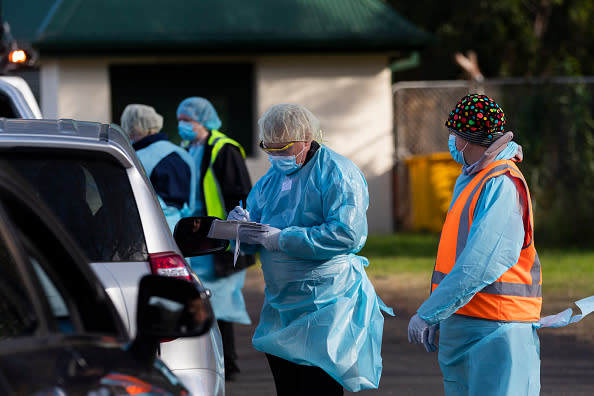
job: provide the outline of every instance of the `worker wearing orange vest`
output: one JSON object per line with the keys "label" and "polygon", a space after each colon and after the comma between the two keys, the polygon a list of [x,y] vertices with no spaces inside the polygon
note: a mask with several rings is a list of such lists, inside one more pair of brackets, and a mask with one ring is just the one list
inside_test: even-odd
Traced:
{"label": "worker wearing orange vest", "polygon": [[539,323],[542,301],[540,264],[534,245],[532,210],[529,190],[522,174],[515,163],[522,161],[522,147],[512,141],[513,133],[504,131],[505,117],[499,105],[486,95],[472,94],[461,99],[449,115],[446,125],[450,131],[449,146],[453,158],[464,166],[454,188],[453,199],[442,230],[435,267],[431,282],[431,295],[419,308],[410,321],[408,332],[410,342],[423,343],[427,351],[436,351],[434,343],[436,332],[440,331],[438,360],[444,377],[445,395],[538,395],[540,391],[540,345],[534,324]]}

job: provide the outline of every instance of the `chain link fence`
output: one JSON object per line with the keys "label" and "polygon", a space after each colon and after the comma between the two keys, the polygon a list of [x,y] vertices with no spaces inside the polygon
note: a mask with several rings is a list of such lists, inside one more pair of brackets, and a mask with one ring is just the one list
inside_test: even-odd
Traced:
{"label": "chain link fence", "polygon": [[[397,231],[415,229],[414,208],[411,187],[416,181],[411,181],[411,159],[430,158],[435,153],[448,153],[447,140],[448,132],[444,124],[450,112],[460,98],[470,93],[483,93],[493,98],[504,110],[506,117],[506,130],[514,131],[514,140],[523,146],[525,158],[521,167],[531,187],[533,200],[535,204],[535,222],[550,228],[549,232],[558,227],[552,224],[550,212],[554,208],[557,217],[568,219],[567,211],[575,211],[576,207],[570,207],[571,195],[580,194],[578,201],[582,202],[588,197],[594,199],[594,77],[576,78],[562,78],[541,79],[496,79],[479,82],[467,81],[433,81],[401,82],[393,84],[394,126],[396,153],[394,175],[394,203],[395,227]],[[590,216],[594,219],[594,210],[576,216]],[[548,219],[543,218],[545,213],[538,214],[537,209],[545,209]],[[584,203],[583,212],[592,205]],[[554,200],[546,196],[555,195]],[[566,184],[571,180],[574,185]]]}

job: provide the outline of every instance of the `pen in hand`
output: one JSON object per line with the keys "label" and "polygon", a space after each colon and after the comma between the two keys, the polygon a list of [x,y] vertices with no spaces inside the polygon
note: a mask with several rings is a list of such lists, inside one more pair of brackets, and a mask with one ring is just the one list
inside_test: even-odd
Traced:
{"label": "pen in hand", "polygon": [[229,219],[240,221],[249,221],[249,214],[245,208],[244,207],[243,200],[239,200],[239,204],[230,214],[228,218]]}

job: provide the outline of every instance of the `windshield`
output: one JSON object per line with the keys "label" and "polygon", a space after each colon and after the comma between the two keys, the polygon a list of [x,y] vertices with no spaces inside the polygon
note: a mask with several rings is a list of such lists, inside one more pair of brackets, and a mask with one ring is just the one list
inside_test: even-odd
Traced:
{"label": "windshield", "polygon": [[90,260],[94,262],[135,261],[146,261],[148,257],[144,235],[137,206],[130,185],[126,170],[107,155],[91,155],[87,152],[70,152],[66,151],[52,152],[29,150],[26,151],[10,152],[1,154],[33,187],[41,199],[45,201],[75,238]]}

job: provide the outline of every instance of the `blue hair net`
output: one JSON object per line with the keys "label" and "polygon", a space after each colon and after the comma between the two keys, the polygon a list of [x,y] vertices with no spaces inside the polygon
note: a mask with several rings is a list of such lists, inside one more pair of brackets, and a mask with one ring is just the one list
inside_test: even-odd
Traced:
{"label": "blue hair net", "polygon": [[220,128],[222,124],[214,107],[207,99],[200,97],[190,97],[183,100],[179,105],[176,112],[177,117],[181,114],[188,116],[193,120],[201,124],[206,128],[210,130],[216,130]]}

